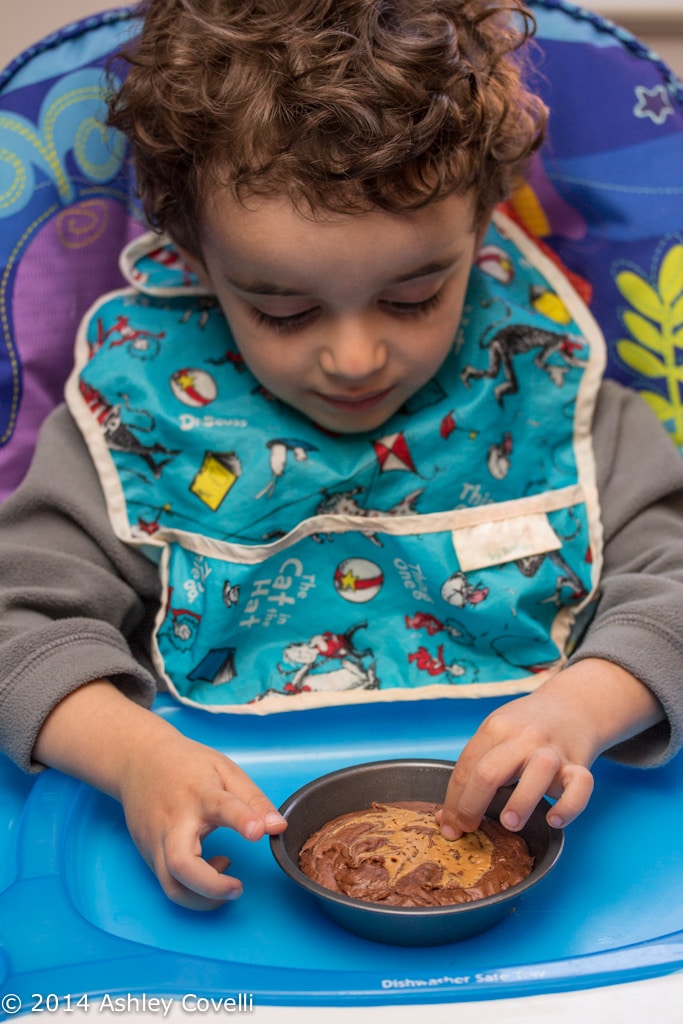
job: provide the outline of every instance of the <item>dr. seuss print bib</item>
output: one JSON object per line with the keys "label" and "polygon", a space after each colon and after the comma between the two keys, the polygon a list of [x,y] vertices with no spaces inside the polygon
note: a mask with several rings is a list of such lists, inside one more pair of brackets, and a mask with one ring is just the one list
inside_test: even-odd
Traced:
{"label": "dr. seuss print bib", "polygon": [[599,330],[561,273],[512,224],[497,216],[473,269],[461,326],[443,368],[398,413],[374,432],[335,437],[272,397],[246,369],[221,311],[164,240],[149,236],[130,246],[123,260],[133,287],[107,296],[91,310],[81,330],[67,398],[97,464],[116,535],[159,561],[163,594],[154,640],[157,669],[178,699],[214,710],[268,712],[364,701],[511,694],[530,690],[565,662],[579,612],[589,607],[601,566],[600,537],[590,426],[604,358]]}

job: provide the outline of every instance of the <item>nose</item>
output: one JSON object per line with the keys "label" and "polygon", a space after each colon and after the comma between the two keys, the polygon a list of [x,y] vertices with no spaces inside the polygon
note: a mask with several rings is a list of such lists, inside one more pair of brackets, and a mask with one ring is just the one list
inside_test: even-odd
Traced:
{"label": "nose", "polygon": [[350,381],[359,381],[372,377],[386,365],[388,354],[388,344],[378,334],[377,327],[370,318],[354,317],[343,317],[330,327],[319,356],[320,365],[326,374]]}

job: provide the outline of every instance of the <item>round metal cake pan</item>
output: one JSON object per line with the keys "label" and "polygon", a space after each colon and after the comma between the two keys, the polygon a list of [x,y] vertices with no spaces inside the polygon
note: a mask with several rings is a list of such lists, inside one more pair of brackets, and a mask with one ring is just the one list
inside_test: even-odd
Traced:
{"label": "round metal cake pan", "polygon": [[[388,906],[354,899],[327,889],[310,879],[299,869],[299,853],[306,840],[328,821],[342,814],[367,809],[375,802],[415,800],[442,803],[453,766],[452,762],[428,759],[403,759],[371,762],[348,767],[317,778],[293,793],[279,808],[289,824],[285,832],[270,839],[273,856],[286,875],[316,900],[332,920],[350,932],[371,940],[393,945],[416,946],[438,945],[463,940],[493,927],[509,913],[520,898],[542,880],[557,862],[563,847],[563,830],[552,829],[544,819],[550,806],[546,800],[541,801],[520,833],[526,841],[534,860],[533,870],[523,881],[498,894],[468,903],[426,908]],[[510,795],[511,787],[502,787],[491,802],[486,814],[496,819]]]}

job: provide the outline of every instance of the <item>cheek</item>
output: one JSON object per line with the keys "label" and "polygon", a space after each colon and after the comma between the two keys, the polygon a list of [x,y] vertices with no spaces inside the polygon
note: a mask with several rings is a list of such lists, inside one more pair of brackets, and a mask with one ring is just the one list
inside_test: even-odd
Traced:
{"label": "cheek", "polygon": [[440,370],[453,348],[455,336],[455,331],[452,322],[442,325],[427,335],[423,334],[415,336],[411,341],[410,349],[406,361],[406,375],[412,382],[416,389],[422,386]]}
{"label": "cheek", "polygon": [[228,323],[237,348],[245,363],[254,376],[261,378],[263,368],[267,367],[271,359],[270,352],[272,339],[263,335],[248,315],[228,302],[221,300],[221,307]]}
{"label": "cheek", "polygon": [[438,326],[438,331],[441,342],[444,358],[450,350],[456,341],[461,324],[465,295],[459,291],[444,307],[443,316],[439,321]]}
{"label": "cheek", "polygon": [[453,347],[459,324],[459,317],[447,316],[440,318],[421,331],[416,331],[410,341],[410,358],[415,366],[429,367],[433,370],[439,367],[446,358]]}
{"label": "cheek", "polygon": [[300,365],[294,348],[286,346],[286,341],[279,339],[274,340],[265,336],[256,336],[252,333],[241,342],[236,333],[235,340],[246,365],[258,382],[279,397],[284,397],[291,392],[295,384],[303,378],[305,367]]}

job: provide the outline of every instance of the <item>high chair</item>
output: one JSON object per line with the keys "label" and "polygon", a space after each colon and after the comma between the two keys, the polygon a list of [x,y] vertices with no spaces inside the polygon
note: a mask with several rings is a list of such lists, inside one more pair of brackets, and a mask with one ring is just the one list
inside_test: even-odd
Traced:
{"label": "high chair", "polygon": [[[476,1008],[493,999],[501,1021],[506,1007],[526,1007],[526,1020],[565,1020],[563,1006],[576,1007],[583,995],[633,982],[635,994],[619,1020],[625,1024],[642,1019],[637,986],[655,980],[669,996],[671,978],[683,968],[683,762],[680,756],[663,768],[645,773],[602,760],[595,766],[596,796],[566,836],[565,851],[549,881],[490,932],[456,945],[413,950],[374,944],[342,932],[288,886],[263,843],[254,846],[230,835],[232,862],[246,889],[238,903],[208,916],[183,910],[167,900],[132,845],[118,804],[54,770],[28,778],[0,757],[0,992],[17,998],[0,1002],[0,1019],[31,1010],[83,1011],[103,1000],[133,999],[126,1009],[152,1012],[142,998],[164,997],[194,1013],[200,1000],[241,995],[263,1014],[277,1007],[321,1008],[335,1020],[372,1006],[375,1019],[402,1020],[427,1004],[434,1020],[451,1019],[455,1002],[460,1021],[484,1020]],[[603,329],[608,345],[608,375],[640,390],[683,453],[683,83],[630,33],[563,0],[530,0],[538,25],[532,82],[551,109],[548,138],[506,210],[572,273]],[[122,7],[71,25],[21,54],[0,76],[0,501],[12,493],[26,471],[40,425],[60,398],[71,364],[76,325],[96,296],[123,284],[117,262],[121,248],[145,230],[123,141],[103,127],[103,72],[111,55],[139,29],[132,7]],[[453,759],[497,700],[430,702],[323,710],[239,721],[182,708],[161,697],[156,709],[189,735],[229,752],[278,804],[306,780],[346,764],[407,755]]]}

